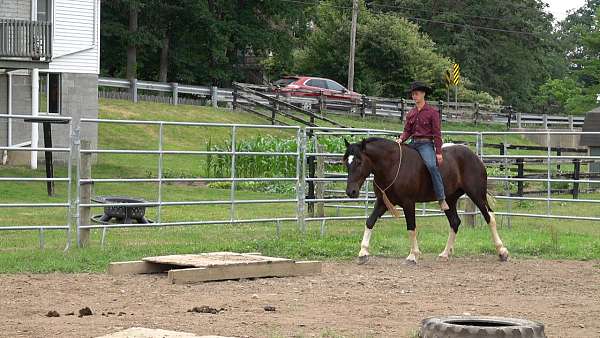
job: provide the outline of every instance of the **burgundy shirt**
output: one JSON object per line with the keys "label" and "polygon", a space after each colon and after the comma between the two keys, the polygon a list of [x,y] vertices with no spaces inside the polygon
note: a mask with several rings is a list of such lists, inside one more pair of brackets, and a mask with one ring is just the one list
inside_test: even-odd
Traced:
{"label": "burgundy shirt", "polygon": [[411,137],[432,138],[434,142],[436,154],[442,154],[441,124],[439,114],[439,112],[433,107],[426,103],[419,112],[416,106],[407,114],[403,133],[400,138],[404,141]]}

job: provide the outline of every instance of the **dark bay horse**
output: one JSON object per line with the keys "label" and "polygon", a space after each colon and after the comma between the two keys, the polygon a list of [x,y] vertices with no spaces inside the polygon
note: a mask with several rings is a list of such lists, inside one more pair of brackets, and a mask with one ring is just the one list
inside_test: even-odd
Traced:
{"label": "dark bay horse", "polygon": [[[346,194],[352,198],[358,197],[360,189],[367,177],[374,175],[376,200],[373,211],[367,220],[359,256],[359,263],[365,263],[368,259],[368,250],[372,230],[376,222],[388,209],[385,202],[385,195],[387,196],[390,206],[397,205],[403,209],[411,244],[411,249],[407,261],[415,264],[420,253],[416,236],[415,203],[432,201],[436,200],[430,175],[417,151],[405,145],[399,146],[396,142],[381,138],[367,138],[358,143],[351,144],[346,141],[346,150],[343,160],[348,172]],[[443,164],[439,167],[443,180],[449,210],[445,211],[450,227],[448,240],[444,250],[438,257],[447,260],[452,252],[455,239],[461,221],[457,213],[457,201],[465,192],[479,209],[489,226],[497,253],[502,261],[506,261],[509,254],[497,232],[495,218],[487,200],[487,175],[483,162],[468,147],[461,145],[443,147]]]}

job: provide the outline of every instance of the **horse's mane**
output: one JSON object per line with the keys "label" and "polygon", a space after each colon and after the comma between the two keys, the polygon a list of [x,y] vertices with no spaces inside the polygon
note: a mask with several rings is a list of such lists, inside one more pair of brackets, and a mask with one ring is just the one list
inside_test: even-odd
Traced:
{"label": "horse's mane", "polygon": [[390,140],[385,138],[377,137],[368,137],[370,138],[363,139],[362,143],[365,145],[369,143],[381,141],[386,142],[394,142]]}

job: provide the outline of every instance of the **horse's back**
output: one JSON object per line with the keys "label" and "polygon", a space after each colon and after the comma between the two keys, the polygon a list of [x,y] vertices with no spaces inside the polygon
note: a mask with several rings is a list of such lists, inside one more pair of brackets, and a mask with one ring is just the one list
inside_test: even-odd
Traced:
{"label": "horse's back", "polygon": [[485,167],[480,158],[471,149],[464,145],[458,144],[443,147],[444,163],[441,170],[444,179],[449,178],[452,182],[447,182],[451,185],[466,191],[476,186],[484,185],[484,190],[487,180],[487,175]]}

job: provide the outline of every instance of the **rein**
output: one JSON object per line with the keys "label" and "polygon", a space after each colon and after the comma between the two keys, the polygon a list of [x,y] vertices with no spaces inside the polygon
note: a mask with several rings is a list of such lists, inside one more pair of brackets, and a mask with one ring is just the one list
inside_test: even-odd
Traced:
{"label": "rein", "polygon": [[374,184],[382,193],[383,200],[389,212],[393,214],[396,218],[400,218],[401,216],[399,212],[391,202],[387,196],[386,192],[396,181],[399,175],[399,173],[402,161],[403,154],[401,144],[398,144],[399,148],[399,155],[398,166],[396,174],[393,180],[385,189],[381,189],[377,184],[374,179],[373,182]]}

